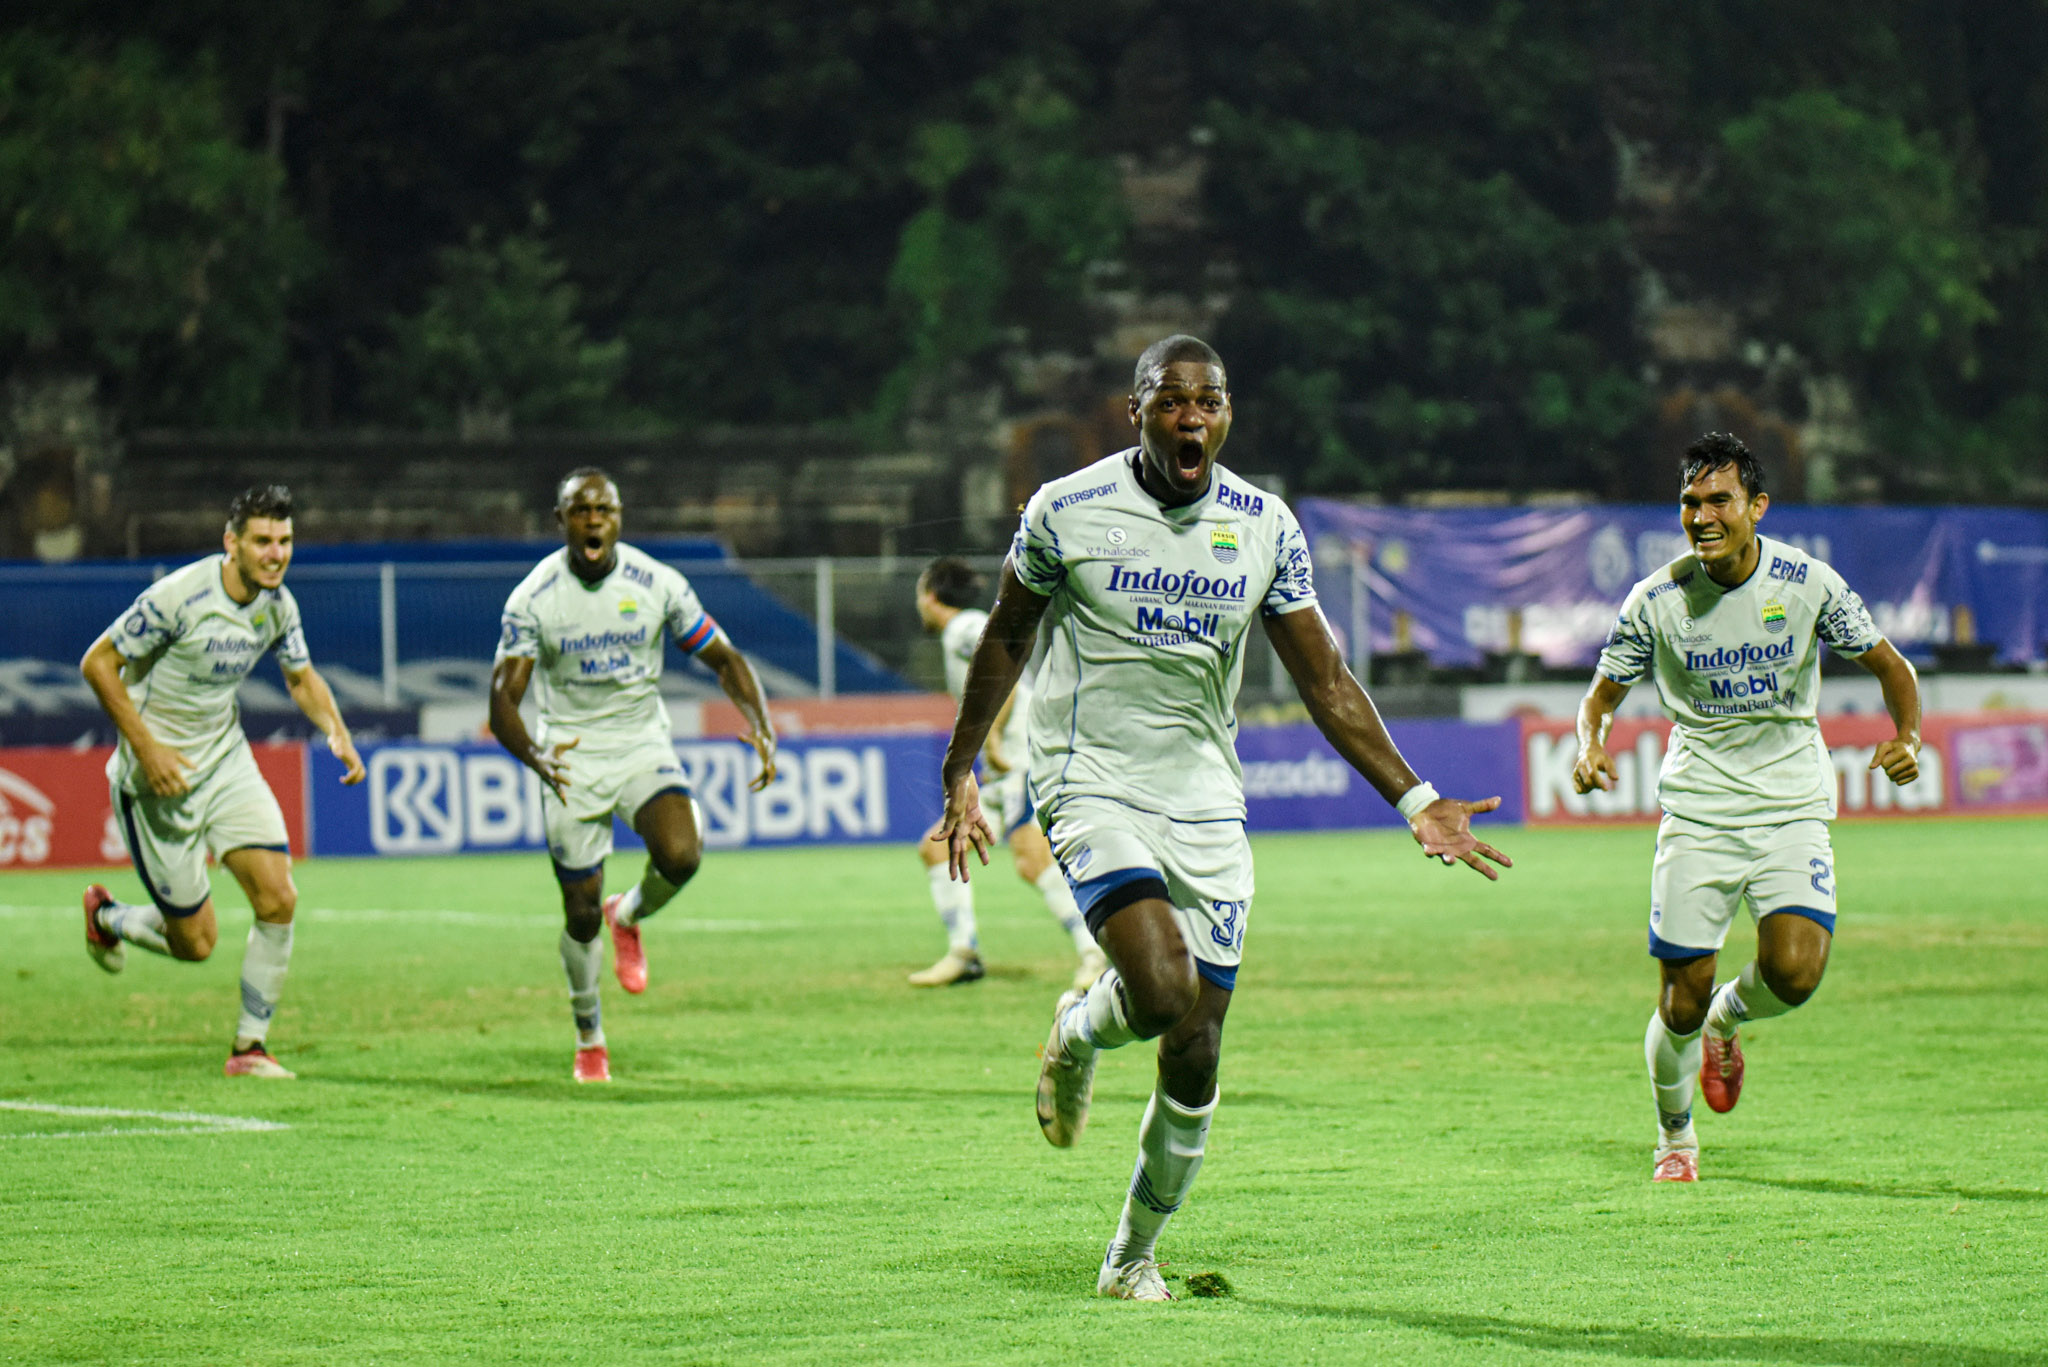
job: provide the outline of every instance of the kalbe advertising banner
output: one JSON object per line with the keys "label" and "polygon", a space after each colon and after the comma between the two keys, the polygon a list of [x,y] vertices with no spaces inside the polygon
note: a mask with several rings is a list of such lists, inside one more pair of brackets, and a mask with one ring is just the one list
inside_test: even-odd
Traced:
{"label": "kalbe advertising banner", "polygon": [[[1409,643],[1439,665],[1473,665],[1514,645],[1550,664],[1591,666],[1631,585],[1688,551],[1675,500],[1669,505],[1592,505],[1530,508],[1422,509],[1364,506],[1309,497],[1296,508],[1317,563],[1319,590],[1339,631],[1365,621],[1375,654],[1397,649],[1397,619],[1406,623]],[[1967,609],[1975,639],[1996,645],[2000,659],[2015,663],[2038,659],[2048,627],[2048,513],[2013,508],[1846,508],[1786,504],[1769,508],[1758,530],[1831,564],[1867,603],[1880,630],[1902,650],[1918,654],[1955,639],[1959,608]],[[1361,576],[1369,595],[1362,613],[1348,601]]]}

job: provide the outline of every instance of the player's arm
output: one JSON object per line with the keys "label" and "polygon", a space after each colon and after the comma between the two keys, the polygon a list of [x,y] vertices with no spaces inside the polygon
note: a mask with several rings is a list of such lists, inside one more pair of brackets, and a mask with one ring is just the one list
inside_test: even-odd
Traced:
{"label": "player's arm", "polygon": [[1405,817],[1424,853],[1448,863],[1455,858],[1494,880],[1498,875],[1480,857],[1510,868],[1512,861],[1493,847],[1477,840],[1470,831],[1470,815],[1499,807],[1499,796],[1471,802],[1436,796],[1433,787],[1423,784],[1400,754],[1369,697],[1346,667],[1319,608],[1311,606],[1284,613],[1268,613],[1263,619],[1267,635],[1316,725],[1335,750]]}
{"label": "player's arm", "polygon": [[777,738],[756,673],[744,657],[722,633],[715,631],[697,651],[697,657],[717,675],[722,690],[741,712],[749,728],[743,736],[755,749],[762,769],[749,786],[752,791],[764,790],[776,775],[775,755]]}
{"label": "player's arm", "polygon": [[361,782],[365,776],[365,769],[329,687],[316,668],[308,664],[295,671],[286,667],[283,672],[290,696],[301,711],[325,735],[330,752],[345,764],[344,784],[351,785]]}
{"label": "player's arm", "polygon": [[1597,788],[1612,792],[1619,778],[1617,764],[1604,747],[1614,716],[1630,687],[1598,673],[1581,703],[1575,725],[1580,750],[1573,771],[1574,791],[1583,794]]}
{"label": "player's arm", "polygon": [[181,752],[158,741],[150,731],[120,678],[125,661],[108,634],[100,635],[81,660],[80,671],[104,711],[131,748],[151,790],[159,796],[175,797],[190,789],[184,773],[191,763]]}
{"label": "player's arm", "polygon": [[969,846],[985,865],[994,834],[982,813],[972,767],[998,717],[1006,714],[1017,683],[1032,655],[1039,624],[1051,600],[1024,585],[1007,560],[1002,571],[997,600],[972,658],[942,768],[945,809],[933,838],[947,843],[949,866],[955,878],[967,881]]}
{"label": "player's arm", "polygon": [[552,753],[543,753],[533,741],[519,710],[532,676],[535,662],[532,656],[505,654],[494,663],[490,693],[489,728],[493,736],[510,754],[536,773],[554,792],[558,800],[566,801],[564,790],[569,784],[569,768],[564,755],[577,744],[575,740],[553,747]]}
{"label": "player's arm", "polygon": [[985,763],[990,772],[999,774],[1008,773],[1013,766],[1013,761],[1003,748],[1003,741],[1016,705],[1018,690],[1013,688],[990,725],[988,736],[983,753]]}
{"label": "player's arm", "polygon": [[1856,662],[1880,681],[1884,703],[1897,731],[1894,738],[1880,743],[1868,768],[1881,769],[1895,784],[1904,785],[1918,778],[1917,756],[1921,746],[1921,701],[1914,666],[1887,640],[1881,640],[1876,647],[1854,658]]}

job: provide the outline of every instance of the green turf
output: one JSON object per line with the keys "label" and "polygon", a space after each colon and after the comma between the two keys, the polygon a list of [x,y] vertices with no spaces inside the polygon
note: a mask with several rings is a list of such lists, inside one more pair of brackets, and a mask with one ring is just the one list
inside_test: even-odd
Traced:
{"label": "green turf", "polygon": [[1732,1117],[1701,1114],[1703,1182],[1687,1189],[1647,1181],[1653,1124],[1640,1048],[1655,978],[1643,949],[1649,830],[1502,832],[1519,865],[1499,885],[1427,863],[1397,836],[1271,837],[1258,842],[1259,889],[1206,1170],[1161,1250],[1178,1276],[1220,1272],[1235,1295],[1147,1307],[1092,1299],[1093,1271],[1120,1204],[1151,1064],[1142,1046],[1104,1060],[1091,1131],[1068,1153],[1046,1147],[1030,1114],[1035,1051],[1068,966],[1064,940],[1002,863],[979,882],[989,981],[919,994],[901,980],[941,947],[918,867],[906,849],[713,855],[690,892],[647,930],[654,985],[643,999],[606,991],[616,1084],[574,1087],[550,876],[542,857],[303,863],[298,956],[272,1040],[298,1083],[221,1079],[247,913],[228,887],[221,952],[199,967],[132,954],[126,975],[106,979],[81,952],[74,874],[1,876],[0,1099],[264,1118],[291,1126],[270,1132],[29,1138],[159,1122],[0,1112],[0,1361],[45,1363],[684,1362],[1661,1362],[1997,1365],[2048,1360],[2048,1070],[2042,985],[2048,982],[2048,822],[1846,824],[1836,829],[1844,930],[1826,985],[1807,1010],[1748,1032],[1749,1087]]}

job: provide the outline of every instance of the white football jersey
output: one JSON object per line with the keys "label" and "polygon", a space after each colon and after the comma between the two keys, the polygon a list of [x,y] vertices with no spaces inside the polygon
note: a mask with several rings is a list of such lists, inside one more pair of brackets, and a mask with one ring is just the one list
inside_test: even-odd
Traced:
{"label": "white football jersey", "polygon": [[1218,464],[1203,498],[1182,507],[1164,508],[1138,484],[1130,449],[1039,488],[1026,507],[1008,562],[1026,588],[1051,598],[1040,628],[1046,651],[1029,720],[1033,800],[1042,811],[1067,795],[1101,796],[1181,820],[1243,819],[1242,772],[1234,748],[1244,637],[1256,617],[1309,609],[1316,604],[1309,554],[1297,520],[1283,502]]}
{"label": "white football jersey", "polygon": [[496,658],[533,657],[540,720],[536,742],[544,744],[579,739],[582,753],[623,749],[648,740],[671,741],[671,724],[658,687],[664,663],[664,636],[694,655],[718,633],[683,574],[627,543],[618,542],[614,569],[604,579],[588,584],[571,571],[564,551],[554,553],[539,563],[512,593],[505,607]]}
{"label": "white football jersey", "polygon": [[1653,672],[1664,709],[1675,725],[1658,783],[1661,805],[1671,814],[1707,825],[1738,827],[1835,816],[1837,784],[1817,720],[1820,641],[1849,658],[1868,653],[1884,640],[1859,597],[1832,567],[1788,544],[1758,537],[1760,560],[1751,578],[1735,588],[1722,588],[1688,553],[1633,587],[1599,659],[1599,672],[1626,686]]}
{"label": "white football jersey", "polygon": [[[941,641],[948,690],[956,700],[963,695],[971,661],[990,614],[979,609],[962,609],[942,628]],[[1032,697],[1032,674],[1028,667],[1016,684],[1011,714],[1002,738],[1004,758],[1012,767],[1028,763],[1028,720]]]}
{"label": "white football jersey", "polygon": [[[288,589],[260,590],[252,603],[238,605],[226,592],[222,576],[226,555],[217,553],[164,576],[146,589],[105,633],[123,660],[122,680],[151,734],[189,760],[188,779],[196,785],[244,740],[235,691],[260,658],[274,649],[284,670],[295,673],[310,664],[298,607]],[[120,740],[109,774],[127,792],[148,792],[126,738]]]}

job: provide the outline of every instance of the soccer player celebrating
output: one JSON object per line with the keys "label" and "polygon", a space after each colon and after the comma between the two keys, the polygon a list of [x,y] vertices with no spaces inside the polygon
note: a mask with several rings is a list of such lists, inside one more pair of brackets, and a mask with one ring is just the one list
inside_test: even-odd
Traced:
{"label": "soccer player celebrating", "polygon": [[[776,739],[756,674],[702,607],[682,574],[620,539],[622,504],[617,486],[603,471],[585,467],[572,472],[558,485],[556,513],[566,547],[542,560],[512,593],[505,608],[490,697],[490,729],[505,749],[541,776],[545,834],[563,899],[565,926],[559,945],[578,1036],[572,1074],[579,1083],[611,1080],[600,1006],[601,927],[610,926],[619,984],[631,994],[646,990],[647,970],[638,923],[670,901],[700,866],[703,839],[659,688],[665,637],[705,662],[743,714],[762,769],[750,786],[757,792],[773,780]],[[640,883],[624,893],[603,899],[603,865],[613,846],[613,816],[625,820],[646,843],[649,859]],[[539,737],[530,736],[518,709],[539,664]]]}
{"label": "soccer player celebrating", "polygon": [[[1870,766],[1902,786],[1918,777],[1920,703],[1914,669],[1878,631],[1860,599],[1828,564],[1756,532],[1770,502],[1757,461],[1739,439],[1714,432],[1686,447],[1680,465],[1680,520],[1693,550],[1634,586],[1624,603],[1577,719],[1576,790],[1613,789],[1619,773],[1604,744],[1614,713],[1631,685],[1651,672],[1674,729],[1658,782],[1663,814],[1652,871],[1648,944],[1660,970],[1660,996],[1644,1042],[1659,1122],[1653,1181],[1697,1181],[1699,1145],[1691,1118],[1695,1079],[1713,1111],[1731,1111],[1743,1085],[1739,1025],[1784,1014],[1807,1001],[1822,980],[1836,918],[1834,863],[1827,823],[1836,815],[1835,776],[1816,721],[1820,641],[1876,675],[1897,734],[1877,747]],[[1757,923],[1757,957],[1716,991],[1717,954],[1741,905]]]}
{"label": "soccer player celebrating", "polygon": [[84,891],[87,952],[109,974],[123,971],[128,943],[187,962],[207,959],[218,941],[206,858],[212,853],[238,881],[254,912],[240,982],[242,1008],[225,1075],[285,1079],[295,1076],[267,1052],[266,1039],[292,955],[295,896],[285,818],[258,769],[240,722],[235,691],[262,655],[275,650],[290,694],[345,766],[344,784],[360,783],[365,772],[328,686],[310,662],[297,603],[283,583],[293,552],[292,496],[284,486],[252,486],[230,503],[222,551],[158,579],[88,650],[80,671],[120,735],[108,772],[117,827],[151,903],[121,904],[97,883]]}
{"label": "soccer player celebrating", "polygon": [[[1038,889],[1049,911],[1069,934],[1078,958],[1073,985],[1085,989],[1108,962],[1089,931],[1043,832],[1034,824],[1025,771],[1030,681],[1021,677],[990,727],[981,759],[989,782],[982,795],[983,807],[1011,848],[1018,876]],[[917,584],[916,605],[925,630],[940,635],[948,687],[957,700],[964,688],[969,664],[989,614],[976,606],[984,589],[984,577],[958,557],[939,557],[926,567]],[[947,954],[930,967],[909,976],[913,986],[937,986],[976,981],[986,973],[979,954],[971,884],[952,879],[937,824],[919,846],[935,906],[949,938]]]}
{"label": "soccer player celebrating", "polygon": [[1426,855],[1463,862],[1494,879],[1483,858],[1510,863],[1471,834],[1469,816],[1500,804],[1443,799],[1404,762],[1367,696],[1346,669],[1315,600],[1310,560],[1299,525],[1284,504],[1216,463],[1233,417],[1222,362],[1203,341],[1180,334],[1154,343],[1138,360],[1128,411],[1140,444],[1040,488],[1026,506],[990,618],[975,652],[943,768],[945,810],[940,827],[955,875],[967,879],[970,848],[986,864],[992,839],[971,767],[1045,624],[1050,643],[1031,708],[1029,776],[1039,820],[1111,967],[1087,989],[1062,995],[1044,1051],[1036,1104],[1040,1127],[1054,1146],[1072,1146],[1085,1125],[1099,1052],[1158,1037],[1158,1083],[1140,1125],[1137,1163],[1120,1223],[1100,1265],[1097,1293],[1123,1299],[1170,1300],[1154,1255],[1160,1232],[1192,1188],[1215,1107],[1222,1031],[1240,961],[1254,886],[1233,718],[1246,632],[1257,617],[1324,736],[1406,819]]}

